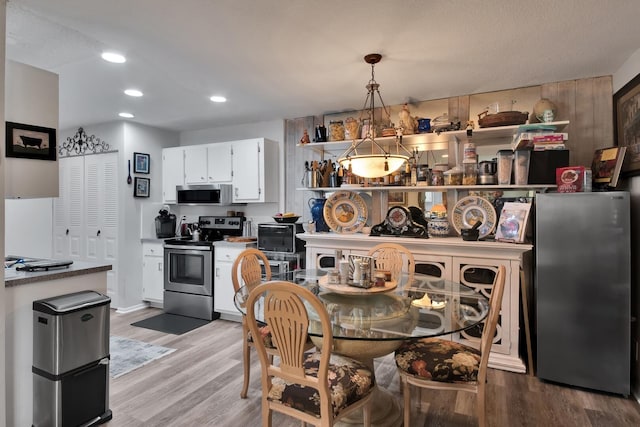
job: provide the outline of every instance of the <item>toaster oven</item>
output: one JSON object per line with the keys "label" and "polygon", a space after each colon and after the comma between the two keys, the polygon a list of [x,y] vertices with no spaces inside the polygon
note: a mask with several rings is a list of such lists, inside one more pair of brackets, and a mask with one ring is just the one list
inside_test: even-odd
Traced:
{"label": "toaster oven", "polygon": [[258,239],[257,244],[259,249],[263,251],[274,252],[285,252],[292,253],[303,252],[305,249],[303,241],[295,236],[298,233],[303,233],[304,231],[301,223],[262,223],[258,225]]}

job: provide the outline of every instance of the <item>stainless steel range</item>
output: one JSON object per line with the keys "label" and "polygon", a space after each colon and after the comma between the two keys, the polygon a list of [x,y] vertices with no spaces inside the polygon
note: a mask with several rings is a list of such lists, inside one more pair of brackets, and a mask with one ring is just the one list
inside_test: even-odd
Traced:
{"label": "stainless steel range", "polygon": [[215,321],[221,315],[214,311],[213,290],[214,284],[214,249],[213,242],[223,240],[224,236],[241,236],[243,228],[243,217],[201,216],[199,222],[201,240],[192,240],[174,239],[165,241],[164,248],[164,311],[167,313]]}

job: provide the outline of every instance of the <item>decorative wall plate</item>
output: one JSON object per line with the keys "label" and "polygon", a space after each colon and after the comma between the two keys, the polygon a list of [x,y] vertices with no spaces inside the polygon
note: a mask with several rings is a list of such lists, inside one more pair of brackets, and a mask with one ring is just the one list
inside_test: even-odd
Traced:
{"label": "decorative wall plate", "polygon": [[365,225],[367,218],[367,209],[366,204],[360,195],[354,192],[344,191],[337,191],[330,196],[326,201],[324,205],[323,215],[326,223],[332,230],[338,233],[355,233],[361,230]]}
{"label": "decorative wall plate", "polygon": [[488,200],[481,197],[473,196],[468,196],[459,200],[454,207],[452,215],[452,224],[459,235],[462,229],[471,228],[478,221],[483,221],[479,229],[479,238],[487,237],[494,229],[496,224],[497,218],[496,212],[493,206]]}

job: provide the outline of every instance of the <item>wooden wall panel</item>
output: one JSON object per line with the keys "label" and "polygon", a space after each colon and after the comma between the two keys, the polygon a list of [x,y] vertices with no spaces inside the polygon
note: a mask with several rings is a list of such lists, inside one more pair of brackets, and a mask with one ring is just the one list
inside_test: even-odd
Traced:
{"label": "wooden wall panel", "polygon": [[[567,120],[571,123],[562,131],[569,132],[568,147],[570,151],[570,164],[590,167],[595,149],[613,145],[612,92],[612,76],[604,76],[593,78],[546,83],[540,86],[540,98],[548,98],[557,105],[556,120]],[[318,195],[312,192],[295,190],[300,184],[302,177],[304,160],[320,159],[320,155],[314,153],[310,150],[295,149],[302,135],[302,131],[306,126],[312,139],[315,124],[323,123],[324,117],[307,117],[286,121],[285,162],[286,170],[286,205],[288,210],[303,214],[305,220],[310,218],[307,200]],[[464,127],[466,120],[473,120],[477,124],[477,117],[470,117],[470,95],[450,97],[446,100],[449,117],[459,117]],[[453,159],[455,147],[450,147],[450,158]],[[505,91],[497,91],[496,100]]]}

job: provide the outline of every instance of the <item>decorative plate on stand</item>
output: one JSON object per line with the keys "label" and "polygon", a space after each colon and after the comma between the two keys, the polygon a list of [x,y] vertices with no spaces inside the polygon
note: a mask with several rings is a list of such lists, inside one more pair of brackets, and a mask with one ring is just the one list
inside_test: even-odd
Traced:
{"label": "decorative plate on stand", "polygon": [[452,215],[452,223],[458,234],[461,234],[461,230],[471,228],[477,222],[481,220],[482,224],[479,228],[479,238],[487,237],[494,229],[496,224],[497,218],[496,212],[493,206],[488,200],[481,197],[473,196],[468,196],[459,200],[454,207]]}
{"label": "decorative plate on stand", "polygon": [[338,233],[355,233],[361,230],[366,223],[367,217],[367,209],[366,204],[360,195],[354,192],[344,191],[337,191],[330,196],[326,201],[324,205],[323,215],[326,223],[332,230]]}

